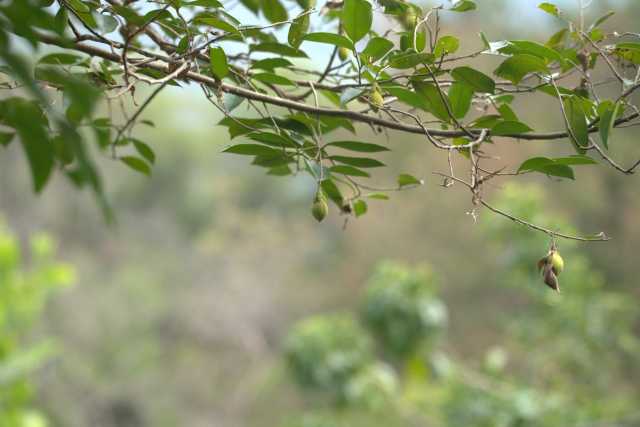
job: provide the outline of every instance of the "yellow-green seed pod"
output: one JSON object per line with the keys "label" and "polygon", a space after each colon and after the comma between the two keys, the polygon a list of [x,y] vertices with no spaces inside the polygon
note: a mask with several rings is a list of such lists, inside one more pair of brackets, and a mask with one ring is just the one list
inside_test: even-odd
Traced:
{"label": "yellow-green seed pod", "polygon": [[350,58],[351,52],[348,48],[344,47],[340,47],[338,51],[338,55],[340,60],[344,62],[345,61]]}
{"label": "yellow-green seed pod", "polygon": [[550,261],[552,265],[554,271],[556,275],[558,275],[563,271],[564,267],[564,261],[562,257],[560,255],[558,251],[553,251],[551,255],[550,256]]}
{"label": "yellow-green seed pod", "polygon": [[320,191],[318,191],[315,196],[311,211],[314,218],[319,222],[323,221],[323,219],[327,216],[328,212],[328,205],[325,198],[324,194]]}
{"label": "yellow-green seed pod", "polygon": [[369,97],[369,101],[376,111],[384,106],[384,98],[383,96],[378,89],[373,89],[370,93]]}

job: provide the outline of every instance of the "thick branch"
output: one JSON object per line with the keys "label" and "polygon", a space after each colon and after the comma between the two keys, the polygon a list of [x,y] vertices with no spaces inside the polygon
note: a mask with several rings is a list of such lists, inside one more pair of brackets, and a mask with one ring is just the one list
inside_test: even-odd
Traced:
{"label": "thick branch", "polygon": [[[307,113],[326,116],[342,117],[353,121],[370,124],[414,134],[424,135],[425,131],[423,127],[389,120],[355,111],[330,108],[318,107],[266,94],[218,81],[211,77],[188,70],[181,75],[181,79],[192,80],[218,90],[248,99]],[[71,49],[109,60],[115,63],[120,63],[122,59],[119,55],[91,45],[67,40],[44,34],[39,34],[40,42],[61,47],[67,49]],[[501,138],[528,140],[555,140],[570,137],[566,131],[539,133],[525,133],[501,135]],[[427,129],[430,134],[436,137],[451,138],[467,136],[466,132],[459,130]],[[153,69],[168,74],[172,71],[170,64],[155,62],[144,63],[141,68]],[[615,126],[628,122],[640,116],[637,112],[616,120]],[[477,138],[481,133],[481,129],[469,129]],[[590,133],[599,131],[597,126],[593,126],[588,129]]]}

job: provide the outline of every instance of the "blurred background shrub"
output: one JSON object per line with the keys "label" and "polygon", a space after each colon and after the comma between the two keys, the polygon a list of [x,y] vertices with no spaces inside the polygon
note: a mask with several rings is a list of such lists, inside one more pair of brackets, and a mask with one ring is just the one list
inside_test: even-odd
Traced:
{"label": "blurred background shrub", "polygon": [[55,353],[55,343],[50,339],[34,339],[32,332],[33,324],[38,322],[50,293],[73,282],[74,272],[70,266],[55,261],[54,256],[55,244],[48,236],[40,234],[32,237],[27,248],[21,246],[16,236],[8,231],[4,220],[0,217],[0,427],[43,427],[47,426],[46,416],[39,411],[34,403],[35,389],[27,376],[40,367]]}

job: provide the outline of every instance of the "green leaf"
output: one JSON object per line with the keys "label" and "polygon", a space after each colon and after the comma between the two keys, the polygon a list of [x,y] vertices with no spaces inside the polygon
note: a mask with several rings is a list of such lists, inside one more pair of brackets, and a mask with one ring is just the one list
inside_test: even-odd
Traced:
{"label": "green leaf", "polygon": [[304,52],[296,48],[286,45],[275,42],[267,42],[256,45],[251,46],[250,50],[253,52],[266,52],[279,54],[283,56],[294,57],[301,57],[305,58],[308,56]]}
{"label": "green leaf", "polygon": [[415,45],[413,36],[410,37],[410,42],[411,48],[418,52],[422,52],[426,48],[427,38],[426,29],[423,28],[417,32],[415,39]]}
{"label": "green leaf", "polygon": [[393,48],[394,46],[393,42],[385,38],[379,37],[373,37],[368,41],[367,45],[361,54],[366,57],[370,58],[370,62],[374,62],[381,58]]}
{"label": "green leaf", "polygon": [[545,166],[549,164],[553,163],[553,160],[545,157],[535,157],[528,159],[522,163],[518,169],[518,173],[519,172],[530,170],[539,170]]}
{"label": "green leaf", "polygon": [[221,19],[217,16],[213,15],[203,15],[196,17],[193,21],[194,23],[200,25],[205,25],[222,30],[223,31],[231,34],[238,33],[238,29],[230,23]]}
{"label": "green leaf", "polygon": [[228,153],[243,155],[268,156],[275,157],[282,156],[282,151],[276,150],[263,145],[255,144],[239,144],[228,147],[222,151]]}
{"label": "green leaf", "polygon": [[558,17],[560,16],[560,9],[555,5],[551,3],[547,2],[543,2],[538,5],[538,8],[542,10],[551,15]]}
{"label": "green leaf", "polygon": [[7,132],[0,132],[0,145],[7,147],[15,135],[15,133]]}
{"label": "green leaf", "polygon": [[375,159],[369,158],[356,157],[342,156],[331,156],[330,159],[337,162],[352,166],[366,168],[372,168],[385,166],[383,163]]}
{"label": "green leaf", "polygon": [[253,132],[246,136],[252,140],[276,147],[287,147],[296,148],[298,145],[291,139],[282,135],[274,133],[268,132]]}
{"label": "green leaf", "polygon": [[321,188],[326,196],[341,209],[344,203],[344,199],[339,189],[336,185],[333,180],[329,179],[323,179],[320,184]]}
{"label": "green leaf", "polygon": [[189,44],[190,40],[189,36],[186,36],[186,35],[181,38],[176,47],[176,53],[181,54],[182,54],[186,53],[189,48]]}
{"label": "green leaf", "polygon": [[399,87],[390,87],[385,89],[389,94],[396,97],[400,101],[410,106],[415,108],[419,108],[426,111],[428,109],[428,105],[425,101],[423,97],[411,90]]}
{"label": "green leaf", "polygon": [[449,10],[457,12],[465,12],[476,9],[476,5],[474,1],[468,0],[460,0],[456,2],[454,6],[450,9]]}
{"label": "green leaf", "polygon": [[15,97],[0,101],[0,116],[4,124],[16,129],[29,163],[33,182],[34,191],[38,193],[44,188],[51,174],[54,164],[54,148],[48,136],[47,121],[41,108],[34,102],[21,98]]}
{"label": "green leaf", "polygon": [[507,104],[511,104],[515,98],[515,96],[506,94],[505,95],[501,95],[494,97],[494,102],[498,104],[503,104],[501,103]]}
{"label": "green leaf", "polygon": [[66,2],[71,9],[73,9],[77,16],[83,23],[92,28],[97,27],[97,24],[91,13],[91,9],[85,4],[79,0],[67,0]]}
{"label": "green leaf", "polygon": [[446,122],[450,121],[448,110],[444,102],[447,100],[447,95],[443,93],[442,95],[434,84],[415,81],[414,80],[413,85],[417,93],[422,96],[426,106],[426,111],[430,112],[436,117]]}
{"label": "green leaf", "polygon": [[120,162],[121,161],[132,169],[139,172],[149,176],[151,175],[151,170],[149,165],[143,160],[137,157],[131,156],[124,156],[120,158]]}
{"label": "green leaf", "polygon": [[595,160],[590,157],[583,155],[572,155],[572,156],[557,158],[553,159],[554,162],[558,164],[571,165],[581,165],[598,164]]}
{"label": "green leaf", "polygon": [[210,8],[221,8],[224,6],[217,0],[198,0],[186,1],[182,0],[183,5],[188,6],[198,6]]}
{"label": "green leaf", "polygon": [[240,0],[240,3],[253,13],[257,15],[257,14],[259,10],[259,0]]}
{"label": "green leaf", "polygon": [[330,102],[335,106],[337,107],[341,106],[340,98],[339,94],[333,91],[329,90],[320,90],[320,93]]}
{"label": "green leaf", "polygon": [[471,127],[475,128],[490,129],[503,120],[500,115],[490,115],[482,116],[478,118],[471,123]]}
{"label": "green leaf", "polygon": [[231,112],[241,105],[244,102],[245,98],[231,93],[224,93],[223,98],[223,103],[224,107],[227,112]]}
{"label": "green leaf", "polygon": [[509,105],[505,103],[506,104],[502,104],[497,108],[500,114],[505,121],[519,122],[517,121],[519,121],[517,116],[513,110]]}
{"label": "green leaf", "polygon": [[617,43],[614,53],[618,56],[622,58],[635,64],[640,64],[640,43],[632,42],[623,42],[621,43]]}
{"label": "green leaf", "polygon": [[296,0],[297,4],[303,9],[309,9],[315,7],[316,3],[316,0]]}
{"label": "green leaf", "polygon": [[620,104],[607,100],[602,102],[598,105],[599,127],[599,131],[602,143],[605,148],[608,149],[608,141],[617,117]]}
{"label": "green leaf", "polygon": [[482,42],[485,49],[486,50],[491,50],[491,44],[484,33],[483,31],[479,32],[479,37],[480,37]]}
{"label": "green leaf", "polygon": [[288,165],[278,165],[280,166],[271,167],[267,173],[267,175],[276,176],[287,176],[292,174],[292,172]]}
{"label": "green leaf", "polygon": [[562,45],[568,33],[568,29],[566,28],[562,28],[562,29],[553,34],[547,41],[545,44],[546,46],[554,48],[562,47]]}
{"label": "green leaf", "polygon": [[548,73],[548,70],[543,60],[536,56],[525,54],[518,54],[507,59],[496,69],[495,74],[517,84],[523,79],[523,77],[532,72],[541,72]]}
{"label": "green leaf", "polygon": [[79,56],[74,54],[64,53],[56,53],[50,54],[44,56],[38,61],[38,65],[44,64],[51,65],[72,65],[77,64],[82,61],[83,58]]}
{"label": "green leaf", "polygon": [[422,185],[425,183],[421,180],[420,180],[409,174],[400,174],[397,178],[397,182],[399,187],[401,188],[407,186],[413,186]]}
{"label": "green leaf", "polygon": [[367,203],[363,200],[358,200],[353,203],[353,210],[356,217],[359,217],[363,215],[367,212],[367,207],[368,209]]}
{"label": "green leaf", "polygon": [[299,16],[295,18],[290,27],[288,35],[288,41],[290,45],[297,49],[302,42],[304,36],[307,32],[309,28],[310,22],[310,14],[303,10]]}
{"label": "green leaf", "polygon": [[464,117],[469,110],[474,92],[472,88],[464,83],[454,82],[449,89],[448,95],[452,112],[455,118],[459,119]]}
{"label": "green leaf", "polygon": [[285,68],[289,67],[293,65],[290,61],[283,58],[268,58],[256,61],[251,66],[252,69],[260,69],[268,71],[273,72],[274,69],[279,68]]}
{"label": "green leaf", "polygon": [[210,50],[210,57],[211,71],[218,79],[222,79],[227,76],[229,72],[229,68],[226,55],[224,51],[221,47],[212,47]]}
{"label": "green leaf", "polygon": [[358,141],[334,141],[326,145],[329,146],[333,146],[353,151],[360,152],[379,152],[390,151],[388,148],[377,144],[360,142]]}
{"label": "green leaf", "polygon": [[342,11],[342,24],[345,31],[351,40],[355,43],[364,37],[370,30],[372,23],[372,5],[366,0],[344,0]]}
{"label": "green leaf", "polygon": [[151,164],[155,163],[156,158],[155,154],[149,145],[141,141],[133,139],[133,143],[135,148],[137,152]]}
{"label": "green leaf", "polygon": [[583,105],[579,97],[575,96],[572,96],[563,98],[563,102],[568,122],[570,133],[574,136],[570,138],[579,154],[584,154],[585,148],[589,145],[588,134],[588,128],[586,116]]}
{"label": "green leaf", "polygon": [[590,39],[594,42],[598,42],[602,41],[605,37],[605,35],[604,31],[598,28],[595,28],[589,32],[588,35]]}
{"label": "green leaf", "polygon": [[144,18],[139,15],[133,10],[129,7],[123,6],[116,4],[112,4],[111,7],[115,13],[125,19],[129,24],[140,25],[146,24]]}
{"label": "green leaf", "polygon": [[539,172],[549,176],[554,176],[572,179],[575,179],[573,171],[567,164],[560,163],[548,158],[542,157],[537,157],[526,160],[519,168],[517,172],[530,171]]}
{"label": "green leaf", "polygon": [[264,72],[266,73],[261,73],[253,74],[250,78],[269,84],[288,86],[295,86],[295,83],[288,79],[284,77],[277,74]]}
{"label": "green leaf", "polygon": [[154,21],[169,20],[173,19],[172,15],[169,11],[164,8],[159,9],[154,9],[147,12],[143,17],[144,25]]}
{"label": "green leaf", "polygon": [[562,95],[570,96],[575,95],[575,91],[565,88],[561,86],[558,86],[557,91],[553,85],[549,84],[546,84],[537,86],[536,90],[551,96],[557,99],[558,97],[558,91]]}
{"label": "green leaf", "polygon": [[360,169],[356,168],[352,166],[342,165],[331,166],[330,171],[334,173],[350,176],[365,177],[370,177],[370,174]]}
{"label": "green leaf", "polygon": [[354,49],[353,43],[347,38],[338,34],[325,32],[318,32],[314,33],[306,34],[302,40],[315,42],[319,43],[330,44],[335,46],[342,47],[352,50]]}
{"label": "green leaf", "polygon": [[369,193],[371,194],[367,194],[365,197],[378,200],[388,200],[390,199],[389,196],[383,193]]}
{"label": "green leaf", "polygon": [[251,164],[261,167],[270,168],[268,169],[275,168],[285,166],[292,161],[291,158],[281,156],[275,157],[272,155],[266,155],[264,156],[256,156]]}
{"label": "green leaf", "polygon": [[282,22],[288,20],[288,16],[287,11],[279,0],[261,0],[261,8],[264,15],[268,20],[272,23]]}
{"label": "green leaf", "polygon": [[408,53],[403,53],[393,56],[389,58],[389,67],[397,69],[405,69],[412,68],[418,65],[425,63],[432,63],[434,60],[434,55],[427,53],[420,53],[410,52]]}
{"label": "green leaf", "polygon": [[436,57],[440,57],[444,55],[454,53],[458,50],[459,46],[459,39],[453,36],[444,36],[437,40],[434,50],[434,54]]}
{"label": "green leaf", "polygon": [[530,127],[523,123],[518,121],[501,121],[491,128],[491,135],[496,136],[511,135],[524,133],[532,131]]}
{"label": "green leaf", "polygon": [[574,173],[572,168],[566,165],[556,164],[551,164],[544,167],[540,172],[545,173],[546,175],[566,178],[574,180],[575,178]]}
{"label": "green leaf", "polygon": [[593,24],[589,27],[591,30],[594,29],[610,18],[612,16],[616,13],[612,10],[606,13],[602,16],[595,20]]}
{"label": "green leaf", "polygon": [[462,66],[453,69],[450,74],[457,81],[464,83],[473,88],[475,92],[484,93],[489,93],[493,94],[495,91],[495,81],[485,74],[470,67]]}
{"label": "green leaf", "polygon": [[525,40],[510,40],[507,45],[499,49],[499,52],[511,55],[520,54],[527,54],[551,61],[563,62],[563,58],[561,54],[553,49],[536,42]]}

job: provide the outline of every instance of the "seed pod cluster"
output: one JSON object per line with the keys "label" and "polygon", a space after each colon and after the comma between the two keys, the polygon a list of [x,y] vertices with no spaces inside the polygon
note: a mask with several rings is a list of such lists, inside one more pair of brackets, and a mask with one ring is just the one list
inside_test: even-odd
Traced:
{"label": "seed pod cluster", "polygon": [[542,273],[543,279],[545,284],[556,291],[560,292],[558,277],[564,268],[564,261],[555,247],[552,247],[546,256],[539,260],[538,264],[538,268]]}

